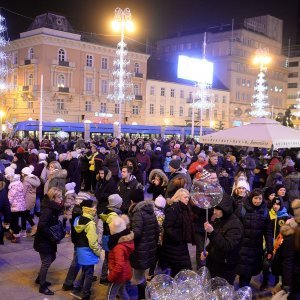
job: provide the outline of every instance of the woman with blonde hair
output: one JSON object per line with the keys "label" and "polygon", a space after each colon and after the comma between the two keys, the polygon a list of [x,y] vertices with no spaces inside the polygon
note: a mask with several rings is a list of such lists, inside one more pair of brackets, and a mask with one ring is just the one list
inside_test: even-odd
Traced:
{"label": "woman with blonde hair", "polygon": [[169,201],[169,205],[165,208],[165,219],[163,225],[164,233],[162,247],[162,251],[160,261],[161,261],[160,265],[165,268],[171,268],[171,276],[175,276],[181,269],[191,269],[191,261],[188,248],[188,243],[192,243],[194,241],[193,232],[194,234],[192,219],[192,215],[189,203],[189,191],[180,187]]}

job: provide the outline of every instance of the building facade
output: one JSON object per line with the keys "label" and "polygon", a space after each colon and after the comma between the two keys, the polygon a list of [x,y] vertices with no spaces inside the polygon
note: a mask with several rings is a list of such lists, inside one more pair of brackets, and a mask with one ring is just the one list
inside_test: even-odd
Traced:
{"label": "building facade", "polygon": [[[38,17],[27,31],[20,34],[20,38],[10,42],[7,50],[11,58],[11,70],[8,80],[11,89],[2,97],[2,106],[6,115],[6,120],[13,123],[29,119],[36,120],[40,119],[40,109],[41,89],[43,98],[43,121],[54,121],[59,118],[67,121],[80,122],[84,120],[95,122],[113,123],[118,120],[119,110],[119,104],[107,99],[115,55],[116,48],[86,41],[79,34],[72,32],[72,28],[64,16],[47,13]],[[133,75],[132,80],[135,99],[122,105],[122,123],[130,124],[134,122],[140,123],[145,112],[144,102],[146,89],[147,60],[149,56],[143,53],[128,51],[128,57],[130,61],[129,70]],[[41,86],[41,75],[43,75],[43,86]]]}
{"label": "building facade", "polygon": [[[266,78],[268,85],[268,96],[270,117],[276,117],[278,113],[283,113],[286,108],[287,84],[287,77],[286,58],[282,53],[282,21],[271,16],[267,15],[248,19],[241,25],[230,24],[229,26],[217,27],[208,29],[206,36],[206,57],[214,63],[214,70],[215,74],[220,80],[230,91],[229,127],[249,122],[252,118],[249,114],[252,108],[251,104],[253,101],[254,87],[259,71],[259,66],[253,64],[253,59],[258,48],[267,48],[272,58],[272,62],[267,69]],[[162,40],[158,41],[157,48],[156,58],[171,61],[175,64],[179,54],[198,57],[202,57],[203,47],[204,33],[193,33]]]}

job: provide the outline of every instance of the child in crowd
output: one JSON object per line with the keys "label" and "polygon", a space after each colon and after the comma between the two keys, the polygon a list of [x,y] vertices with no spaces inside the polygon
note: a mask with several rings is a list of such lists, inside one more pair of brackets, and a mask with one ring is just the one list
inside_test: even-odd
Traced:
{"label": "child in crowd", "polygon": [[169,164],[172,159],[171,154],[171,152],[167,152],[166,155],[165,162],[164,160],[163,170],[169,179],[170,175],[170,171]]}
{"label": "child in crowd", "polygon": [[109,255],[108,242],[110,234],[109,225],[115,217],[122,214],[121,210],[120,209],[122,205],[123,200],[122,199],[118,194],[113,194],[108,197],[108,204],[106,209],[99,216],[103,223],[102,247],[102,248],[105,252],[105,258],[103,262],[100,280],[100,284],[103,284],[108,283],[107,275],[108,269],[108,257]]}
{"label": "child in crowd", "polygon": [[109,262],[108,267],[109,271],[108,275],[108,279],[110,283],[108,287],[106,299],[110,300],[114,300],[118,294],[124,300],[129,300],[130,298],[126,291],[125,284],[128,281],[132,278],[132,271],[129,259],[129,256],[133,253],[134,249],[134,240],[133,242],[134,234],[127,227],[125,222],[123,218],[117,216],[113,218],[109,225],[109,229],[111,234],[108,244],[109,250]]}
{"label": "child in crowd", "polygon": [[[72,212],[75,205],[76,194],[75,191],[76,184],[74,182],[68,183],[65,186],[66,193],[65,194],[64,206],[63,225],[66,230],[67,220],[69,223],[72,218]],[[66,232],[66,237],[69,237],[70,235],[70,230],[69,228]]]}

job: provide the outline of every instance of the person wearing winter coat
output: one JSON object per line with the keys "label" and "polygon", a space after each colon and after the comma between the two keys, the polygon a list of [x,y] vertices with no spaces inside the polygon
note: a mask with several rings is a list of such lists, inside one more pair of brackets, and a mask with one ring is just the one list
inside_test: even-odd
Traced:
{"label": "person wearing winter coat", "polygon": [[136,160],[136,158],[130,157],[126,159],[125,160],[123,164],[124,165],[126,165],[132,168],[132,174],[137,180],[137,181],[143,185],[144,185],[144,180],[142,171],[140,169]]}
{"label": "person wearing winter coat", "polygon": [[117,182],[119,181],[119,173],[121,165],[120,164],[120,159],[113,148],[112,150],[111,148],[110,152],[105,158],[103,162],[103,166],[105,166],[111,171],[113,179]]}
{"label": "person wearing winter coat", "polygon": [[296,300],[300,299],[300,199],[297,199],[292,202],[291,206],[293,210],[294,216],[294,222],[290,222],[281,227],[281,233],[283,236],[283,240],[281,252],[282,278],[282,283],[281,288],[286,291],[290,293],[288,297],[289,300]]}
{"label": "person wearing winter coat", "polygon": [[73,182],[75,183],[75,187],[74,189],[76,194],[78,194],[81,188],[81,163],[79,159],[78,161],[78,153],[75,151],[71,151],[73,152],[68,152],[68,154],[67,158],[69,161],[68,167],[67,170],[67,178],[68,182]]}
{"label": "person wearing winter coat", "polygon": [[171,269],[171,276],[174,277],[181,269],[191,269],[191,261],[188,248],[188,243],[194,242],[193,232],[192,216],[189,204],[189,193],[186,189],[180,188],[174,195],[169,202],[172,205],[167,205],[165,209],[165,219],[163,225],[164,234],[161,252],[160,263],[163,267]]}
{"label": "person wearing winter coat", "polygon": [[51,161],[48,166],[49,171],[46,182],[45,181],[44,188],[44,195],[47,194],[48,190],[52,187],[56,187],[62,190],[64,195],[65,191],[65,187],[67,174],[67,170],[63,169],[62,168],[59,162],[55,161]]}
{"label": "person wearing winter coat", "polygon": [[103,222],[103,232],[97,234],[101,237],[102,241],[102,248],[105,252],[105,258],[103,262],[102,267],[100,279],[100,284],[103,284],[108,282],[107,278],[108,266],[108,250],[109,252],[108,245],[108,240],[111,233],[110,234],[109,226],[113,219],[119,215],[123,214],[122,213],[120,209],[122,204],[122,198],[118,195],[120,194],[111,194],[108,198],[108,204],[106,208],[98,215],[100,220]]}
{"label": "person wearing winter coat", "polygon": [[273,166],[272,170],[268,176],[266,180],[266,184],[265,185],[266,187],[275,186],[278,184],[284,184],[284,178],[282,172],[282,165],[281,163],[277,163],[277,164]]}
{"label": "person wearing winter coat", "polygon": [[118,190],[118,194],[120,195],[123,200],[122,206],[121,207],[121,211],[126,214],[127,214],[131,203],[131,198],[135,191],[139,190],[143,190],[143,187],[131,173],[133,169],[128,167],[129,166],[123,166],[121,170],[121,175],[122,177],[117,186]]}
{"label": "person wearing winter coat", "polygon": [[154,169],[150,172],[149,176],[149,180],[150,184],[147,190],[147,192],[153,194],[152,200],[153,199],[154,200],[160,195],[164,197],[165,195],[166,187],[168,183],[168,179],[166,175],[162,170],[158,169]]}
{"label": "person wearing winter coat", "polygon": [[9,175],[7,179],[9,179],[10,183],[8,187],[8,198],[10,203],[11,213],[11,225],[10,227],[12,231],[12,236],[10,236],[11,242],[14,243],[19,243],[20,241],[20,234],[21,228],[19,225],[19,219],[21,218],[25,219],[26,203],[25,204],[24,190],[22,182],[20,180],[20,175],[18,174],[11,174],[13,175]]}
{"label": "person wearing winter coat", "polygon": [[81,265],[83,275],[82,276],[82,282],[81,299],[86,300],[90,300],[92,282],[93,278],[94,269],[94,265],[99,262],[100,252],[100,248],[98,242],[98,236],[96,230],[96,224],[94,220],[97,212],[96,205],[97,205],[95,201],[82,201],[81,206],[83,211],[82,215],[78,217],[74,220],[75,238],[75,246],[77,254],[78,264]]}
{"label": "person wearing winter coat", "polygon": [[26,205],[25,218],[22,219],[22,231],[24,231],[26,236],[26,222],[27,220],[31,227],[31,231],[30,234],[31,236],[35,235],[37,228],[33,220],[31,213],[34,209],[36,202],[36,190],[39,186],[41,184],[40,179],[36,176],[32,174],[33,168],[34,167],[26,167],[21,170],[23,187],[25,200]]}
{"label": "person wearing winter coat", "polygon": [[208,246],[206,255],[202,252],[201,254],[202,260],[206,258],[206,265],[210,271],[211,277],[220,277],[226,279],[229,284],[233,285],[236,275],[236,271],[239,261],[239,252],[243,235],[243,225],[236,215],[233,213],[232,202],[229,197],[223,197],[222,201],[214,208],[214,219],[211,223],[207,222],[204,223],[204,229],[208,234],[208,238],[210,242]]}
{"label": "person wearing winter coat", "polygon": [[11,221],[11,215],[10,204],[8,198],[8,192],[7,194],[5,179],[2,173],[0,173],[0,219],[4,220],[3,221],[3,222],[4,223],[0,222],[0,245],[4,244],[3,240],[4,234],[4,229],[8,229],[10,225]]}
{"label": "person wearing winter coat", "polygon": [[146,281],[145,274],[146,270],[155,265],[156,261],[157,242],[159,237],[159,226],[154,211],[154,204],[152,200],[144,200],[144,194],[143,190],[139,189],[132,194],[132,204],[129,209],[128,213],[131,221],[131,227],[134,234],[134,241],[135,249],[130,258],[130,262],[133,269],[133,277],[132,282],[138,286],[138,299],[145,299],[145,293]]}
{"label": "person wearing winter coat", "polygon": [[109,272],[108,279],[110,283],[107,290],[106,300],[115,300],[118,293],[120,297],[125,300],[129,300],[130,298],[126,291],[125,283],[132,278],[132,271],[129,258],[134,250],[134,236],[133,232],[126,228],[126,224],[124,220],[120,217],[115,217],[109,225],[109,229],[111,234],[108,241],[109,253],[108,259],[109,263],[108,266]]}
{"label": "person wearing winter coat", "polygon": [[[69,221],[71,226],[72,212],[75,205],[76,194],[75,190],[76,186],[76,183],[74,182],[70,182],[65,185],[65,193],[64,204],[63,221],[63,225],[65,229],[66,229],[67,221]],[[70,233],[70,230],[66,230],[66,236],[67,237],[69,237]]]}
{"label": "person wearing winter coat", "polygon": [[45,196],[41,209],[41,213],[37,227],[37,231],[35,235],[33,246],[34,250],[38,252],[40,256],[41,261],[41,265],[40,270],[38,276],[35,281],[35,283],[40,285],[39,292],[46,295],[55,295],[48,287],[51,283],[46,281],[48,270],[54,260],[56,259],[57,245],[60,241],[56,240],[54,236],[50,233],[50,227],[58,224],[59,222],[58,218],[62,211],[63,205],[63,199],[62,190],[56,187],[50,188]]}
{"label": "person wearing winter coat", "polygon": [[208,163],[206,154],[203,152],[201,152],[197,157],[197,161],[193,162],[189,167],[188,171],[192,178],[193,177],[195,176],[197,172],[201,171],[204,167]]}
{"label": "person wearing winter coat", "polygon": [[13,162],[14,163],[15,163],[17,167],[15,171],[16,174],[21,174],[21,170],[27,166],[26,162],[24,158],[24,153],[17,153],[14,155]]}
{"label": "person wearing winter coat", "polygon": [[266,258],[271,261],[273,248],[272,231],[272,224],[270,220],[269,213],[265,203],[263,200],[263,191],[260,189],[254,189],[241,205],[236,213],[243,224],[244,230],[244,234],[240,251],[240,259],[238,268],[239,280],[239,287],[249,286],[252,277],[260,273],[262,269],[262,264],[264,251],[263,246],[263,237],[266,242]]}
{"label": "person wearing winter coat", "polygon": [[150,157],[151,164],[150,169],[150,170],[157,169],[163,169],[164,158],[161,152],[161,147],[156,147],[155,151],[154,151]]}
{"label": "person wearing winter coat", "polygon": [[239,180],[236,185],[236,187],[233,191],[232,196],[231,196],[233,204],[233,208],[234,212],[241,206],[245,198],[248,197],[248,196],[250,192],[248,189],[249,189],[249,185],[246,181],[242,180]]}
{"label": "person wearing winter coat", "polygon": [[138,152],[136,155],[136,159],[141,171],[143,175],[143,184],[144,186],[146,182],[146,178],[149,171],[150,170],[151,162],[149,155],[146,153],[146,149],[142,147]]}
{"label": "person wearing winter coat", "polygon": [[118,192],[117,185],[115,181],[112,177],[112,173],[111,172],[107,167],[103,166],[99,169],[99,171],[96,177],[97,182],[96,186],[95,195],[96,198],[98,203],[97,206],[97,215],[101,214],[106,208],[108,204],[108,197],[113,194],[117,194]]}
{"label": "person wearing winter coat", "polygon": [[285,186],[288,191],[288,193],[289,201],[291,202],[295,199],[300,199],[300,173],[293,167],[289,167],[289,165],[286,169],[286,176],[284,179]]}

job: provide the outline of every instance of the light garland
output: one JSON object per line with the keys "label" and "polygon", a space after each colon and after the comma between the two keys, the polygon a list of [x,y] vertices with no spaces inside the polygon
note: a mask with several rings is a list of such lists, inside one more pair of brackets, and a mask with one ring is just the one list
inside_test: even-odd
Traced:
{"label": "light garland", "polygon": [[268,98],[267,91],[268,88],[266,84],[265,75],[263,71],[261,71],[258,75],[254,89],[254,96],[253,94],[254,102],[250,105],[255,108],[249,113],[251,116],[258,117],[265,117],[271,114],[267,111],[264,109],[269,106],[268,102],[267,101]]}
{"label": "light garland", "polygon": [[1,14],[0,16],[0,92],[6,89],[7,87],[7,76],[9,71],[7,63],[8,57],[8,56],[5,51],[5,47],[9,44],[6,38],[7,34],[7,29],[5,25],[5,19]]}

